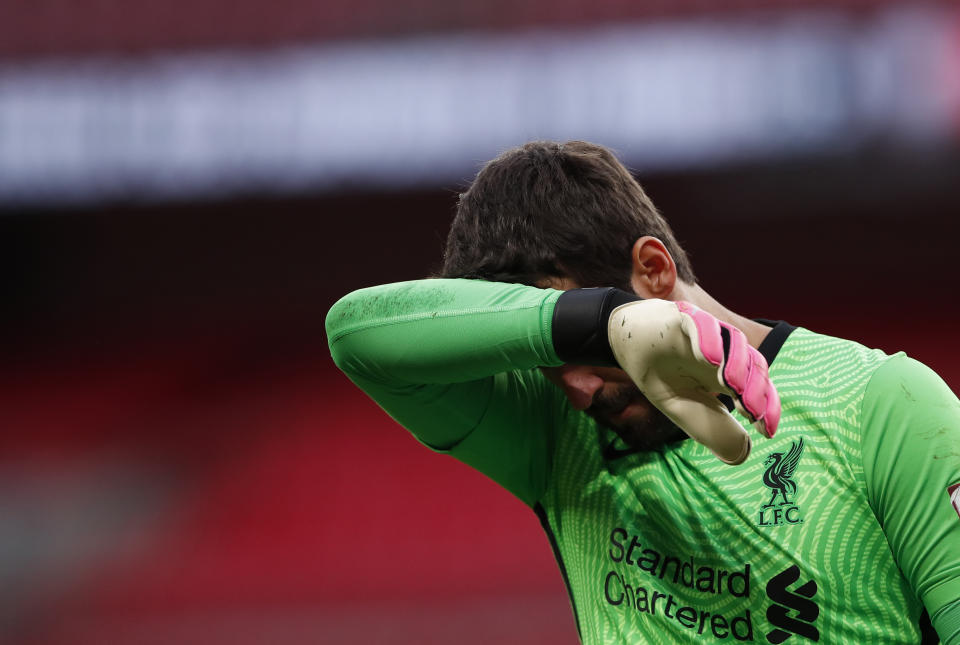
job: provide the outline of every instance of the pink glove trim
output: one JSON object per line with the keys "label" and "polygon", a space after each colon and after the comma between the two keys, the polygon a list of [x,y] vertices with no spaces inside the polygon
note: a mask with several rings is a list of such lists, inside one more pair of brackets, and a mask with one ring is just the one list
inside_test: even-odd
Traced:
{"label": "pink glove trim", "polygon": [[[687,315],[694,321],[698,334],[697,345],[705,359],[720,369],[723,380],[734,393],[740,410],[754,422],[763,433],[770,437],[776,432],[781,413],[781,406],[778,394],[769,377],[766,359],[754,348],[750,346],[743,332],[729,324],[720,322],[710,314],[687,302],[677,301],[678,311]],[[729,336],[729,348],[724,352],[721,328],[726,329]]]}
{"label": "pink glove trim", "polygon": [[724,365],[723,376],[726,383],[738,394],[744,393],[750,378],[752,362],[751,349],[742,331],[726,323],[719,323],[722,328],[727,330],[729,338],[729,347]]}
{"label": "pink glove trim", "polygon": [[698,333],[698,345],[701,352],[706,359],[716,366],[720,366],[724,359],[722,340],[720,333],[720,323],[716,318],[689,303],[677,300],[676,305],[681,312],[689,315],[696,325]]}
{"label": "pink glove trim", "polygon": [[764,416],[765,422],[764,428],[768,437],[772,437],[775,433],[778,426],[782,410],[778,391],[774,388],[769,388]]}

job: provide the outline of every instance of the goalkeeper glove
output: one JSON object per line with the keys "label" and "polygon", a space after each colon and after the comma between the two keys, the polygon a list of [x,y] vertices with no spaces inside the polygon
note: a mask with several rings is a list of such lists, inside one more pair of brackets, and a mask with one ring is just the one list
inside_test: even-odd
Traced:
{"label": "goalkeeper glove", "polygon": [[647,398],[684,432],[707,447],[724,462],[737,465],[745,460],[751,449],[750,436],[715,395],[730,395],[737,409],[753,423],[762,434],[771,438],[776,430],[781,413],[778,393],[769,378],[766,359],[750,345],[741,331],[689,303],[658,300],[638,300],[636,296],[612,289],[578,289],[565,292],[556,304],[553,323],[554,344],[560,358],[568,362],[595,365],[619,365]]}
{"label": "goalkeeper glove", "polygon": [[616,360],[650,401],[687,434],[707,447],[722,460],[731,464],[739,464],[749,455],[751,438],[715,395],[721,393],[731,395],[737,409],[754,423],[762,434],[772,438],[779,422],[780,404],[778,393],[769,378],[766,359],[750,345],[741,331],[689,303],[658,300],[644,300],[620,306],[612,311],[608,321],[608,340]]}

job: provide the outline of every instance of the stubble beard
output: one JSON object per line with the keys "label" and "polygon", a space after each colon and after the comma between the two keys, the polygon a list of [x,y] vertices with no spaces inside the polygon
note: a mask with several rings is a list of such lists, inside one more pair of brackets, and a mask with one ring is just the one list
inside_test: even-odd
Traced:
{"label": "stubble beard", "polygon": [[[664,446],[687,438],[687,436],[658,409],[649,402],[633,383],[623,383],[606,387],[594,399],[586,413],[597,421],[600,425],[613,431],[630,447],[639,451],[654,451]],[[639,408],[627,418],[623,419],[616,418],[628,405],[635,405]]]}

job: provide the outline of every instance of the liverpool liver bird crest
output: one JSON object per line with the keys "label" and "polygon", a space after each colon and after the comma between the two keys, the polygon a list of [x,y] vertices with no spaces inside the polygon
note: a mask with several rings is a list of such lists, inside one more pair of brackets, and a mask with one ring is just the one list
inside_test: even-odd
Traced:
{"label": "liverpool liver bird crest", "polygon": [[763,475],[763,483],[773,491],[770,501],[762,507],[764,508],[772,507],[779,494],[782,500],[776,506],[791,504],[788,495],[796,494],[797,486],[793,480],[793,476],[799,461],[804,446],[802,437],[797,442],[793,442],[785,456],[783,452],[774,452],[764,460],[764,465],[768,466]]}

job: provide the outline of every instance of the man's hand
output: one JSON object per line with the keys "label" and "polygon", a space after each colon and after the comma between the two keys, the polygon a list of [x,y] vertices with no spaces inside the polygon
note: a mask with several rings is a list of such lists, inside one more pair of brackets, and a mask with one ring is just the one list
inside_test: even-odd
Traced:
{"label": "man's hand", "polygon": [[776,430],[781,412],[779,396],[768,376],[768,366],[763,356],[749,344],[741,331],[689,303],[649,299],[625,304],[614,309],[608,320],[608,342],[617,361],[649,400],[688,435],[706,446],[723,461],[730,464],[740,464],[750,454],[751,438],[715,395],[721,393],[730,395],[739,411],[749,418],[763,435],[771,438]]}

